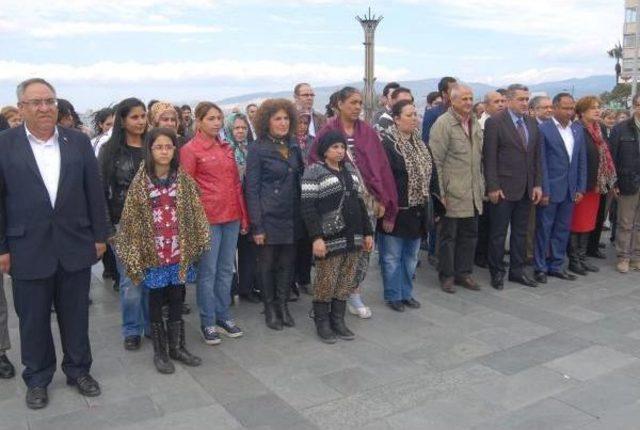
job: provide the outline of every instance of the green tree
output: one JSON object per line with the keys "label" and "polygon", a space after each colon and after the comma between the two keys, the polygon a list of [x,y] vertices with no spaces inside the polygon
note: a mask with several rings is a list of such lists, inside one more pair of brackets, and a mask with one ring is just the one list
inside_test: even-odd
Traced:
{"label": "green tree", "polygon": [[628,108],[628,100],[631,94],[631,84],[622,83],[617,85],[609,92],[605,92],[600,95],[602,102],[606,105],[617,107],[621,107]]}
{"label": "green tree", "polygon": [[608,56],[616,60],[615,70],[616,80],[616,84],[620,83],[621,68],[620,61],[623,57],[623,49],[619,41],[611,50],[607,51]]}

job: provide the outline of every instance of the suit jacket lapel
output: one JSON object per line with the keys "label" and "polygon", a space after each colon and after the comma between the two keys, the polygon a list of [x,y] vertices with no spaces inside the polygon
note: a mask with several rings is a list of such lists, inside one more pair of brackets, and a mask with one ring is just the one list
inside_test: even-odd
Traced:
{"label": "suit jacket lapel", "polygon": [[[554,120],[548,120],[551,121],[550,127],[551,126],[552,126],[552,132],[561,148],[562,152],[566,157],[568,162],[570,161],[569,155],[567,151],[566,146],[562,137],[557,127],[553,121]],[[576,145],[574,143],[574,152],[575,150]]]}
{"label": "suit jacket lapel", "polygon": [[522,143],[520,135],[517,130],[514,123],[508,110],[506,110],[503,116],[503,120],[506,124],[507,129],[511,132],[514,141],[518,147],[524,151],[526,151],[526,147]]}
{"label": "suit jacket lapel", "polygon": [[39,169],[30,143],[27,137],[25,129],[21,133],[21,141],[18,146],[18,150],[25,161],[41,185],[44,193],[48,195],[44,181],[42,177]]}
{"label": "suit jacket lapel", "polygon": [[54,209],[58,208],[58,204],[61,200],[63,196],[64,187],[64,183],[66,176],[68,172],[68,167],[70,155],[69,151],[71,150],[67,136],[63,133],[65,132],[59,128],[59,134],[58,141],[60,156],[60,173],[59,178],[58,187]]}
{"label": "suit jacket lapel", "polygon": [[574,143],[571,160],[574,160],[577,155],[578,149],[578,143],[580,136],[579,132],[580,133],[583,131],[578,127],[577,127],[575,122],[571,124],[571,128],[573,135],[574,139]]}

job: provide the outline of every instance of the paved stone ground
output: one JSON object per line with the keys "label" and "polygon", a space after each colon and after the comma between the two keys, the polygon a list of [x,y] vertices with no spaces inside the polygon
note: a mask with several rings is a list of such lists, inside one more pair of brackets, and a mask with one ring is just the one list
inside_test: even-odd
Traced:
{"label": "paved stone ground", "polygon": [[[94,399],[84,398],[65,385],[63,373],[57,372],[50,389],[50,406],[42,411],[29,411],[24,405],[24,386],[20,378],[0,382],[0,429],[66,430],[135,429],[364,429],[369,430],[398,429],[445,430],[554,429],[616,430],[640,428],[640,272],[621,276],[613,271],[613,249],[608,249],[610,260],[600,272],[570,283],[555,280],[535,290],[508,283],[502,293],[489,288],[487,271],[479,270],[476,277],[487,286],[480,292],[461,291],[451,296],[438,290],[435,271],[425,261],[418,271],[415,293],[423,308],[398,314],[383,306],[379,270],[373,266],[368,277],[366,297],[375,315],[367,322],[350,317],[348,322],[358,339],[325,346],[315,338],[312,321],[307,317],[309,298],[292,305],[298,326],[278,333],[265,328],[258,305],[242,304],[233,310],[247,335],[239,339],[224,339],[220,346],[205,346],[198,337],[196,315],[188,316],[188,346],[205,361],[200,368],[177,367],[175,375],[160,375],[153,369],[151,344],[147,340],[139,352],[125,352],[121,345],[117,295],[97,276],[102,270],[96,266],[92,289],[91,335],[94,357],[93,375],[102,383],[103,395]],[[16,314],[9,315],[13,348],[8,354],[15,363],[19,362]],[[192,289],[188,301],[195,303]]]}

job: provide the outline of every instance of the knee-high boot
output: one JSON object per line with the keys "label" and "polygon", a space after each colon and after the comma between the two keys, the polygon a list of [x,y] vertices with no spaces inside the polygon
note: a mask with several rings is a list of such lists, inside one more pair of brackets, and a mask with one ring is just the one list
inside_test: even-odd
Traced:
{"label": "knee-high boot", "polygon": [[587,274],[586,270],[583,266],[580,257],[580,233],[571,233],[568,248],[569,264],[568,268],[570,271],[583,276]]}
{"label": "knee-high boot", "polygon": [[589,272],[599,272],[599,268],[591,263],[589,261],[587,257],[587,250],[589,241],[590,233],[581,233],[580,236],[580,249],[579,256],[581,264],[584,269]]}

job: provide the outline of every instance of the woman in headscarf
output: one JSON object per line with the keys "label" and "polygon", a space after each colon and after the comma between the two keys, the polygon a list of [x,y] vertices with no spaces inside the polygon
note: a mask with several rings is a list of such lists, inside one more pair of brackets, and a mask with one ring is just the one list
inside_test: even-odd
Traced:
{"label": "woman in headscarf", "polygon": [[[361,93],[353,87],[345,87],[336,94],[336,107],[337,115],[329,120],[317,136],[309,155],[309,163],[319,161],[315,147],[324,134],[332,130],[340,131],[346,136],[347,144],[347,158],[354,166],[356,171],[365,187],[364,199],[373,225],[379,217],[391,223],[395,223],[398,210],[398,197],[394,177],[386,154],[375,130],[367,123],[360,119],[363,101]],[[370,253],[363,252],[359,261],[356,279],[356,287],[350,296],[348,306],[350,312],[362,318],[371,318],[371,311],[362,301],[359,287],[364,280],[368,266]]]}
{"label": "woman in headscarf", "polygon": [[[152,104],[149,110],[149,123],[151,127],[162,128],[168,128],[172,130],[177,134],[178,132],[180,122],[178,113],[175,108],[171,103],[164,101],[157,101]],[[186,143],[185,138],[182,136],[178,135],[178,151]]]}

